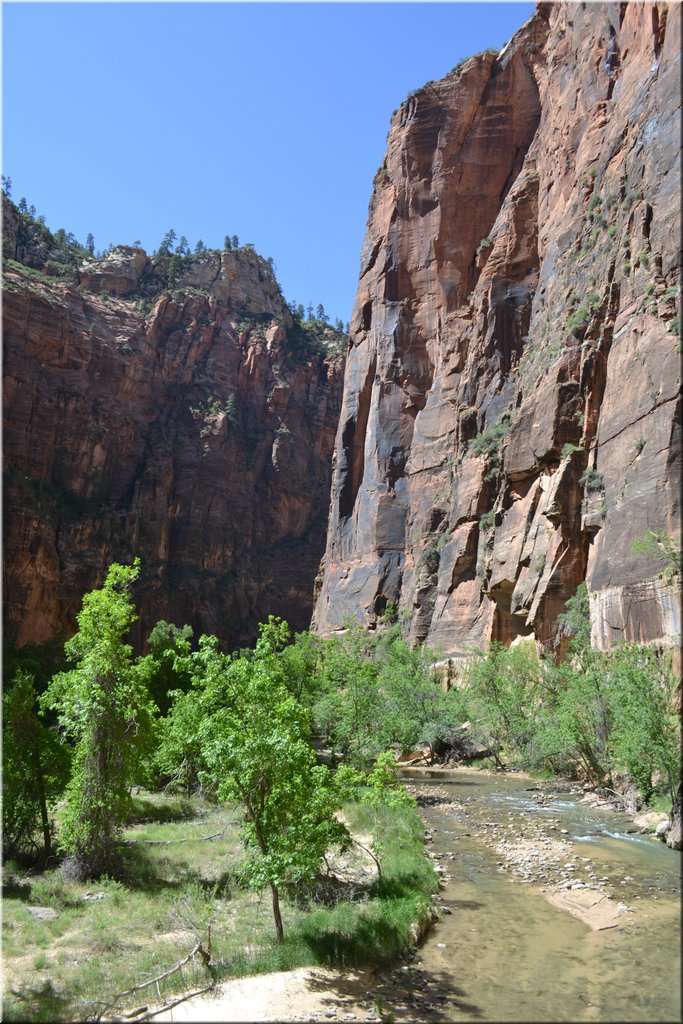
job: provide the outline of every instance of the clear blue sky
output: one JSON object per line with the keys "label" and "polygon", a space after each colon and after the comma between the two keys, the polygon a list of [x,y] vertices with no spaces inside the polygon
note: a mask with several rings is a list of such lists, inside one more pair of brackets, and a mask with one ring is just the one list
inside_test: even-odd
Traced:
{"label": "clear blue sky", "polygon": [[278,279],[288,300],[322,302],[331,318],[350,319],[373,176],[382,160],[391,114],[410,90],[447,73],[460,59],[490,46],[501,47],[535,10],[529,3],[17,3],[3,2],[3,173],[12,179],[14,201],[25,195],[53,230],[63,226],[82,242],[91,231],[97,248],[138,240],[151,252],[170,228],[210,247],[222,246],[224,234],[235,235],[275,261]]}

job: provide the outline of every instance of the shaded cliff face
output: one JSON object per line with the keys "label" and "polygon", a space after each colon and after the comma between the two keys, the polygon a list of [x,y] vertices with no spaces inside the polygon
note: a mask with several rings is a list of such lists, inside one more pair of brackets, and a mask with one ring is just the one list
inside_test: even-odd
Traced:
{"label": "shaded cliff face", "polygon": [[[21,645],[72,632],[83,593],[100,584],[110,562],[142,557],[142,575],[135,597],[141,612],[135,639],[140,645],[157,619],[191,624],[196,632],[216,633],[230,648],[251,642],[268,613],[283,615],[297,629],[310,622],[313,582],[324,546],[333,445],[341,396],[344,337],[328,328],[306,330],[294,323],[267,261],[248,248],[186,257],[177,265],[173,291],[166,288],[171,258],[150,260],[142,249],[117,247],[108,257],[85,264],[71,284],[6,261],[4,287],[4,573],[6,630]],[[40,267],[45,239],[30,239],[16,250],[17,211],[7,207],[6,254]]]}
{"label": "shaded cliff face", "polygon": [[659,544],[634,552],[649,530],[680,543],[679,268],[680,5],[622,3],[581,5],[543,4],[500,54],[474,57],[408,99],[393,116],[385,160],[375,179],[347,362],[326,554],[317,584],[314,625],[326,633],[351,616],[371,624],[394,603],[413,642],[426,642],[450,654],[532,633],[550,648],[557,643],[557,616],[582,579],[589,584],[594,642],[604,648],[616,639],[652,640],[680,633],[679,593]]}

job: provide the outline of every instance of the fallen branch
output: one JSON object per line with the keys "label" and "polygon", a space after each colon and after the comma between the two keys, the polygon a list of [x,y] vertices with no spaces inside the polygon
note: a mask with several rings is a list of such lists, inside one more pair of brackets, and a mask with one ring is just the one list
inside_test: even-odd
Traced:
{"label": "fallen branch", "polygon": [[410,767],[422,762],[426,764],[430,764],[425,755],[422,754],[408,761],[398,762],[398,769],[400,770],[406,767]]}
{"label": "fallen branch", "polygon": [[[213,989],[214,983],[204,987],[204,988],[190,992],[161,1006],[154,1010],[150,1010],[146,1007],[141,1008],[138,1012],[145,1015],[136,1017],[132,1024],[140,1024],[151,1019],[161,1013],[173,1008],[183,1002],[195,996],[201,995]],[[112,1019],[115,1021],[131,1020],[136,1014],[130,1014]]]}
{"label": "fallen branch", "polygon": [[358,841],[355,837],[351,836],[353,843],[366,852],[372,858],[375,863],[377,867],[379,877],[382,878],[382,871],[380,863],[378,859],[372,851],[372,850],[366,847]]}
{"label": "fallen branch", "polygon": [[[181,970],[198,952],[201,956],[205,966],[209,966],[211,958],[210,950],[211,946],[211,940],[209,931],[208,947],[209,945],[209,953],[204,948],[200,940],[192,950],[173,967],[149,980],[136,985],[129,989],[116,995],[114,999],[98,1014],[95,1020],[100,1021],[105,1014],[113,1010],[123,998],[145,989],[158,983]],[[154,1011],[157,1013],[162,1011]]]}
{"label": "fallen branch", "polygon": [[217,838],[222,838],[225,834],[225,829],[220,832],[202,837],[191,837],[173,840],[164,840],[126,839],[125,842],[128,845],[142,844],[149,845],[164,845],[175,844],[198,841],[208,841]]}

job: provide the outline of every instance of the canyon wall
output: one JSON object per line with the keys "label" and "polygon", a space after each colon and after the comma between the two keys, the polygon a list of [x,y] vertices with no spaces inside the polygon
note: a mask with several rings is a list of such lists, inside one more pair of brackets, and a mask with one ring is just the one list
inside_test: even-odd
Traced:
{"label": "canyon wall", "polygon": [[4,578],[5,630],[17,644],[40,643],[73,631],[83,593],[100,584],[111,561],[143,560],[136,601],[141,612],[134,639],[139,647],[159,618],[217,635],[232,648],[254,641],[258,624],[270,613],[283,615],[297,630],[309,626],[314,579],[325,544],[332,452],[341,398],[345,337],[321,324],[306,327],[293,320],[268,263],[249,247],[171,260],[171,255],[149,258],[141,248],[117,247],[105,258],[84,263],[69,282],[50,275],[51,235],[4,200]]}
{"label": "canyon wall", "polygon": [[410,96],[393,115],[384,162],[375,177],[354,312],[337,442],[326,553],[316,585],[315,628],[327,634],[354,618],[372,627],[382,615],[399,613],[407,637],[458,657],[472,647],[533,635],[550,650],[562,643],[556,616],[584,579],[590,595],[593,642],[603,649],[619,639],[669,642],[681,630],[676,548],[680,548],[680,4],[543,4],[500,53],[477,55]]}

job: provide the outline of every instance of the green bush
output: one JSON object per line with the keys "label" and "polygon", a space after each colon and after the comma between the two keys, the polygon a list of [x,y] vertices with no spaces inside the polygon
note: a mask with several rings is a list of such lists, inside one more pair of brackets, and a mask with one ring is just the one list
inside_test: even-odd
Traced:
{"label": "green bush", "polygon": [[602,474],[597,469],[587,466],[579,480],[579,484],[584,487],[588,493],[599,492],[604,486],[604,479]]}
{"label": "green bush", "polygon": [[589,309],[585,305],[581,305],[569,314],[566,321],[566,328],[573,332],[578,332],[583,330],[587,327],[590,317]]}
{"label": "green bush", "polygon": [[57,734],[40,720],[37,713],[37,696],[33,677],[24,671],[18,669],[13,678],[6,682],[3,703],[2,738],[3,742],[2,811],[2,832],[3,854],[7,857],[34,856],[39,853],[46,860],[51,855],[53,826],[51,813],[67,782],[69,770],[69,757],[67,749],[60,743]]}
{"label": "green bush", "polygon": [[509,432],[512,418],[510,411],[504,413],[498,421],[486,426],[484,430],[469,442],[468,450],[475,455],[485,455],[491,458],[497,459],[502,440],[506,437]]}
{"label": "green bush", "polygon": [[326,640],[321,647],[317,673],[321,688],[313,703],[313,716],[316,729],[325,736],[334,749],[359,766],[366,766],[383,751],[396,743],[404,752],[445,737],[463,721],[457,691],[443,692],[429,670],[431,655],[426,650],[412,650],[400,637],[400,627],[394,626],[383,634],[371,637],[358,627],[351,629],[345,636]]}
{"label": "green bush", "polygon": [[541,666],[534,647],[528,643],[512,648],[494,642],[487,653],[478,652],[466,675],[462,696],[467,717],[473,723],[481,741],[492,749],[497,763],[502,764],[504,758],[515,757],[528,760],[533,743],[534,723],[542,690]]}

